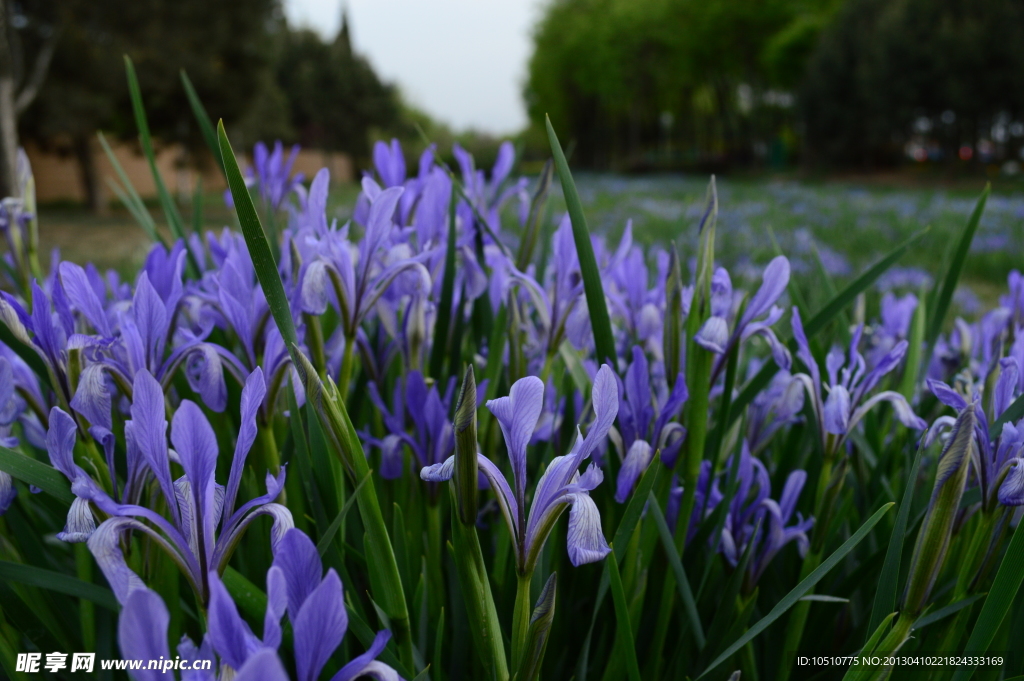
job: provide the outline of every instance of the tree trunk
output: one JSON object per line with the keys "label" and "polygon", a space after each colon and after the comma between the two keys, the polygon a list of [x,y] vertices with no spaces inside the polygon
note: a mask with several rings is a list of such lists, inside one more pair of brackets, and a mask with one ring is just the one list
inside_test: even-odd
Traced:
{"label": "tree trunk", "polygon": [[94,152],[91,142],[91,136],[84,133],[77,133],[74,138],[74,151],[79,167],[80,177],[88,205],[93,212],[98,215],[106,215],[106,206],[101,186]]}
{"label": "tree trunk", "polygon": [[17,136],[17,117],[15,105],[15,84],[12,48],[10,37],[9,12],[10,6],[8,0],[0,0],[0,198],[16,195],[18,191],[16,170],[18,141]]}

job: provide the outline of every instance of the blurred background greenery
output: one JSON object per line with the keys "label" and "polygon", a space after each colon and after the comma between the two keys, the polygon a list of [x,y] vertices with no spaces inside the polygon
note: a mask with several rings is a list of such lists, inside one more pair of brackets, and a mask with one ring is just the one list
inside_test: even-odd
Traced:
{"label": "blurred background greenery", "polygon": [[[674,238],[710,171],[724,176],[725,193],[732,186],[738,225],[756,230],[736,241],[735,252],[770,253],[769,224],[784,245],[808,233],[854,268],[875,252],[879,234],[894,239],[923,224],[952,229],[987,177],[1006,202],[976,275],[997,282],[1012,265],[1008,249],[1024,244],[1019,192],[1024,137],[1024,1],[1007,0],[546,0],[539,12],[522,91],[530,123],[515,135],[520,172],[536,173],[549,154],[543,119],[549,114],[577,169],[592,171],[580,181],[590,189],[595,221],[614,237],[631,216],[642,240]],[[350,181],[369,165],[373,141],[395,137],[402,141],[410,168],[429,140],[450,163],[455,141],[475,155],[478,167],[490,168],[502,138],[470,130],[457,130],[416,107],[353,46],[350,23],[344,16],[336,36],[289,24],[280,0],[133,0],[0,0],[0,114],[20,143],[74,162],[85,202],[42,205],[44,242],[78,250],[64,255],[113,265],[137,256],[129,232],[130,218],[104,192],[95,131],[133,145],[136,135],[121,56],[128,53],[135,62],[152,130],[162,146],[180,148],[176,165],[212,167],[178,74],[185,69],[212,118],[223,118],[238,150],[276,140],[350,158]],[[355,191],[344,187],[332,202],[340,216],[347,210]],[[219,227],[231,218],[209,207],[206,219]],[[12,141],[0,134],[5,159]]]}

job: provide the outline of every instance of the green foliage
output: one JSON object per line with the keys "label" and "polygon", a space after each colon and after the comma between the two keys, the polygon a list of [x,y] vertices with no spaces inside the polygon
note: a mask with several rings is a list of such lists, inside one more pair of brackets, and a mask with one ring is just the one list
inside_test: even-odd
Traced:
{"label": "green foliage", "polygon": [[823,36],[810,59],[801,88],[801,112],[814,161],[863,165],[893,163],[901,156],[915,120],[923,116],[934,123],[929,135],[940,143],[947,158],[954,158],[961,143],[973,145],[992,134],[988,131],[1001,113],[1018,118],[1024,110],[1024,91],[1019,86],[1019,75],[1024,69],[1024,6],[1014,0],[967,2],[963,0],[848,0]]}

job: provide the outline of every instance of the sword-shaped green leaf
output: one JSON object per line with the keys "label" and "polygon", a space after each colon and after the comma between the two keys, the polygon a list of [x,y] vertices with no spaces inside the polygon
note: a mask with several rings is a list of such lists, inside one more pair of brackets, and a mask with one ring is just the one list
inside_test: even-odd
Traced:
{"label": "sword-shaped green leaf", "polygon": [[119,608],[116,598],[110,589],[58,572],[41,568],[37,566],[0,560],[0,579],[38,587],[89,601],[114,612],[118,612]]}
{"label": "sword-shaped green leaf", "polygon": [[864,539],[892,506],[894,501],[884,505],[873,515],[840,547],[774,606],[772,610],[732,644],[711,663],[697,679],[704,678],[719,665],[738,651],[757,636],[792,607],[805,595],[829,572]]}
{"label": "sword-shaped green leaf", "polygon": [[929,321],[926,339],[929,350],[932,348],[941,330],[963,270],[970,249],[971,243],[979,225],[991,188],[991,184],[987,183],[970,217],[961,234],[951,258],[940,288],[935,293],[932,317]]}
{"label": "sword-shaped green leaf", "polygon": [[70,484],[61,472],[50,466],[19,452],[0,446],[0,470],[30,485],[34,485],[60,501],[69,505],[74,501],[75,497],[70,488]]}
{"label": "sword-shaped green leaf", "polygon": [[598,363],[608,361],[615,368],[615,347],[610,318],[599,271],[581,201],[564,154],[549,118],[546,118],[547,133],[571,222],[596,348]]}

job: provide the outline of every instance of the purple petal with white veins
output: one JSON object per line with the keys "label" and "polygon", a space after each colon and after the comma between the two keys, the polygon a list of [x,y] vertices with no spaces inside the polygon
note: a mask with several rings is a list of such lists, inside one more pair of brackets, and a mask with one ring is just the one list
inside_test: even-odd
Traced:
{"label": "purple petal with white veins", "polygon": [[600,561],[606,557],[611,550],[605,539],[601,525],[600,515],[596,505],[588,494],[580,492],[568,495],[571,505],[567,538],[567,546],[570,559],[574,566]]}
{"label": "purple petal with white veins", "polygon": [[224,377],[224,371],[220,356],[214,345],[207,343],[200,343],[190,350],[187,357],[185,371],[186,377],[191,388],[200,395],[204,403],[214,412],[223,412],[227,402],[227,389]]}
{"label": "purple petal with white veins", "polygon": [[171,440],[179,457],[186,476],[190,482],[198,516],[201,521],[197,527],[202,533],[202,540],[199,545],[201,551],[205,552],[207,559],[212,555],[214,540],[214,530],[219,520],[216,516],[214,505],[214,478],[218,453],[216,437],[212,428],[199,407],[189,400],[183,400],[174,415],[171,426]]}
{"label": "purple petal with white veins", "polygon": [[69,543],[85,543],[96,529],[96,523],[88,500],[76,496],[68,512],[65,528],[56,535],[59,540]]}
{"label": "purple petal with white veins", "polygon": [[1008,464],[1009,470],[998,491],[998,498],[1000,503],[1006,506],[1019,506],[1024,505],[1024,458],[1018,458],[1011,460]]}
{"label": "purple petal with white veins", "polygon": [[725,348],[729,341],[729,331],[727,322],[724,317],[712,316],[707,319],[694,337],[694,341],[704,349],[720,354],[725,352]]}
{"label": "purple petal with white veins", "polygon": [[112,427],[111,410],[111,398],[107,387],[103,364],[90,364],[81,373],[75,394],[70,403],[71,408],[86,418],[93,426],[101,426],[109,431]]}

